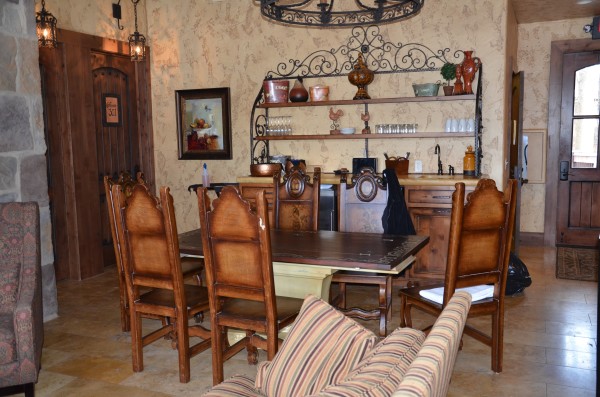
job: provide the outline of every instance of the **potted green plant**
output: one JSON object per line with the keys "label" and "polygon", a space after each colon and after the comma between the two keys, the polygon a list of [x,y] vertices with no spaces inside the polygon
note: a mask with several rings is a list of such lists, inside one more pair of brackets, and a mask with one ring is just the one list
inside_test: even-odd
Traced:
{"label": "potted green plant", "polygon": [[453,92],[453,87],[450,83],[450,81],[456,78],[456,65],[447,61],[441,68],[440,72],[443,78],[446,82],[443,87],[446,96],[451,96]]}

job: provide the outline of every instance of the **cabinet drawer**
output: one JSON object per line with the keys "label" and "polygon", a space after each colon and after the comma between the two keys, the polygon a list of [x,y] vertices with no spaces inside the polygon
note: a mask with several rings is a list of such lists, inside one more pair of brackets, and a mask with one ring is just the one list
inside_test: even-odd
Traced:
{"label": "cabinet drawer", "polygon": [[273,187],[271,184],[267,185],[259,185],[255,184],[249,185],[244,185],[240,184],[240,188],[241,194],[244,199],[254,201],[256,198],[257,193],[263,190],[265,191],[265,196],[271,206],[273,197]]}
{"label": "cabinet drawer", "polygon": [[409,204],[446,204],[451,205],[452,200],[453,188],[445,189],[407,189],[407,196],[408,194],[407,200]]}
{"label": "cabinet drawer", "polygon": [[[455,190],[454,186],[438,186],[434,187],[406,187],[406,199],[408,207],[419,207],[428,206],[442,208],[451,208],[452,200],[452,196]],[[465,193],[468,194],[474,190],[474,186],[466,186]]]}

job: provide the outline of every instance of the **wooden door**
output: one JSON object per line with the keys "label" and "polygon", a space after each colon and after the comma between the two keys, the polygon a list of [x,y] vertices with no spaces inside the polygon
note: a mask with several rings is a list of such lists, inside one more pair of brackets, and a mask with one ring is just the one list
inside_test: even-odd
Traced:
{"label": "wooden door", "polygon": [[40,49],[40,58],[48,153],[50,202],[55,253],[55,268],[57,280],[68,278],[80,280],[102,273],[105,265],[114,263],[112,244],[108,227],[102,180],[104,175],[116,176],[121,171],[143,171],[151,187],[154,179],[153,142],[152,137],[149,62],[132,63],[127,56],[128,44],[124,42],[58,29],[59,48],[55,49]]}
{"label": "wooden door", "polygon": [[96,155],[98,170],[98,187],[101,216],[100,217],[104,266],[114,264],[114,252],[108,218],[105,194],[103,184],[103,176],[107,175],[116,180],[121,172],[127,171],[134,176],[140,169],[140,137],[135,109],[137,102],[137,95],[135,83],[135,65],[128,57],[103,53],[91,52],[91,76],[93,88],[94,108],[102,110],[95,112],[95,127]]}
{"label": "wooden door", "polygon": [[595,247],[600,231],[600,173],[598,143],[598,136],[600,117],[600,51],[577,53],[567,53],[563,55],[562,98],[560,132],[558,190],[557,228],[556,243],[561,246]]}

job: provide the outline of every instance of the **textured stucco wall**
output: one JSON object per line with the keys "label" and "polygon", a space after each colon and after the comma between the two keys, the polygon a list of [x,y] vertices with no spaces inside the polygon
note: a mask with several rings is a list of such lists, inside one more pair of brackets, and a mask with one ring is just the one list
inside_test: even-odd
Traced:
{"label": "textured stucco wall", "polygon": [[[583,26],[590,23],[590,18],[551,22],[525,24],[519,25],[519,36],[518,69],[524,71],[524,82],[523,125],[524,129],[547,129],[551,41],[587,38],[591,36],[583,32]],[[544,229],[545,189],[545,184],[525,184],[522,189],[521,220],[521,231],[543,233]],[[546,178],[557,178],[556,174],[550,172],[546,174]]]}
{"label": "textured stucco wall", "polygon": [[[179,89],[231,86],[232,105],[233,161],[207,161],[213,181],[234,181],[236,176],[249,174],[249,127],[251,107],[265,73],[291,58],[300,59],[316,50],[336,48],[348,39],[350,29],[327,30],[280,26],[262,19],[258,7],[249,2],[186,2],[175,8],[169,0],[149,0],[146,6],[152,53],[152,81],[157,185],[171,185],[177,208],[177,220],[181,231],[198,227],[196,202],[185,189],[188,184],[200,182],[201,161],[177,161],[174,91]],[[409,20],[380,27],[385,40],[400,43],[419,42],[435,50],[449,47],[452,51],[472,49],[485,65],[484,80],[484,105],[483,172],[500,182],[503,174],[503,149],[506,1],[455,0],[429,0],[420,14]],[[383,164],[383,153],[400,154],[411,151],[411,158],[424,161],[424,172],[435,172],[437,168],[433,152],[435,144],[441,144],[443,165],[452,164],[461,171],[465,147],[473,143],[473,139],[369,140],[369,152]],[[271,151],[304,158],[308,164],[319,164],[327,171],[350,166],[352,157],[363,157],[364,145],[362,141],[298,141],[272,145]],[[446,106],[417,104],[385,107],[371,106],[372,124],[418,122],[420,128],[429,131],[439,131],[445,117],[467,117],[470,110],[457,104]],[[406,75],[377,78],[368,88],[372,97],[412,95],[411,82],[438,81],[441,76],[435,73],[429,76],[414,76]],[[296,132],[329,131],[328,108],[315,108],[307,112],[290,109],[283,113],[292,115]],[[343,78],[327,82],[331,87],[331,98],[351,98],[355,89]],[[341,124],[358,126],[360,109],[347,107]]]}
{"label": "textured stucco wall", "polygon": [[[140,2],[138,10],[140,32],[146,36],[151,49],[151,73],[156,172],[156,186],[169,185],[174,196],[179,230],[183,231],[198,227],[196,200],[185,189],[190,183],[200,183],[202,160],[179,161],[177,157],[175,90],[220,87],[231,87],[233,161],[206,161],[213,182],[235,181],[237,176],[248,174],[250,161],[249,128],[251,107],[266,73],[289,59],[300,59],[316,50],[336,48],[347,41],[351,29],[321,29],[280,26],[261,18],[259,8],[250,1],[192,1],[148,0]],[[432,49],[473,50],[485,65],[483,91],[484,158],[482,170],[500,184],[503,176],[503,139],[505,108],[507,0],[428,0],[420,14],[409,20],[380,27],[384,39],[396,43],[421,43]],[[133,29],[131,2],[122,2],[124,31],[117,31],[110,3],[87,0],[53,0],[51,10],[58,19],[61,28],[125,41]],[[383,163],[383,152],[396,155],[411,152],[411,159],[422,159],[424,172],[437,171],[434,145],[440,144],[445,171],[450,163],[461,173],[465,146],[474,144],[471,138],[436,139],[369,140],[369,154]],[[470,117],[475,105],[454,103],[441,106],[429,104],[370,106],[371,125],[382,123],[418,123],[421,130],[440,132],[444,119]],[[289,154],[306,160],[309,165],[321,165],[326,172],[351,165],[351,158],[364,156],[364,141],[300,141],[272,144],[271,153]],[[404,95],[413,96],[411,82],[434,82],[442,78],[437,72],[427,76],[411,75],[379,76],[368,88],[372,97]],[[322,107],[305,112],[292,109],[278,115],[292,115],[297,133],[324,132],[329,130],[328,108]],[[327,82],[331,87],[331,98],[351,98],[355,90],[344,77]],[[341,122],[347,126],[360,126],[360,107],[343,107],[346,114]]]}

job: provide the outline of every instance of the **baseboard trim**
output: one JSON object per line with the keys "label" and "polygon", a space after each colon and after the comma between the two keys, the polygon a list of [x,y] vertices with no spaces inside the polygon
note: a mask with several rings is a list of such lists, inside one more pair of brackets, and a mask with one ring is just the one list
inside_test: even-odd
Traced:
{"label": "baseboard trim", "polygon": [[542,233],[524,232],[520,232],[519,237],[520,235],[519,241],[521,245],[532,246],[544,246],[544,234]]}

